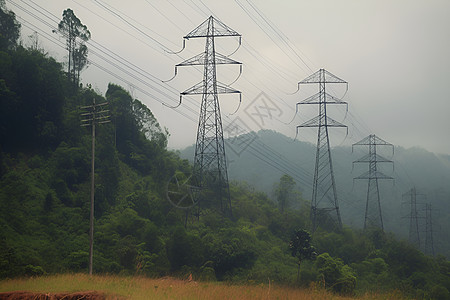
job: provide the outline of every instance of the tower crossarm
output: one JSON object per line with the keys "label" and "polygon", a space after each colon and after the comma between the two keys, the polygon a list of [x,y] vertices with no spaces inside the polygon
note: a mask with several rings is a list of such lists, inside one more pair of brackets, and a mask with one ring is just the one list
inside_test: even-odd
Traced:
{"label": "tower crossarm", "polygon": [[298,83],[299,85],[304,84],[308,84],[327,83],[342,83],[349,84],[346,81],[341,79],[328,71],[324,69],[321,69],[316,72]]}
{"label": "tower crossarm", "polygon": [[358,179],[388,179],[393,180],[394,178],[390,176],[388,176],[383,173],[379,171],[368,171],[359,176],[354,178],[355,180]]}
{"label": "tower crossarm", "polygon": [[[186,60],[176,65],[175,67],[188,66],[200,65],[204,65],[208,63],[207,58],[207,53],[203,52],[199,54],[198,54],[193,57]],[[215,64],[234,64],[241,65],[242,63],[232,59],[226,56],[219,53],[215,53]]]}
{"label": "tower crossarm", "polygon": [[[187,95],[204,94],[204,85],[203,81],[199,83],[179,94],[183,95]],[[217,94],[237,93],[241,94],[242,93],[238,90],[233,89],[226,85],[221,83],[217,82]]]}
{"label": "tower crossarm", "polygon": [[356,146],[387,146],[392,147],[392,153],[394,153],[394,146],[390,143],[389,143],[382,139],[378,137],[374,134],[371,134],[360,141],[352,145],[352,152],[355,145]]}
{"label": "tower crossarm", "polygon": [[[188,40],[192,38],[213,37],[241,37],[241,35],[217,19],[211,16],[207,19],[188,34],[183,38]],[[213,26],[212,30],[210,30],[210,22],[213,22]]]}
{"label": "tower crossarm", "polygon": [[376,161],[378,163],[393,163],[393,161],[385,158],[382,156],[378,154],[370,155],[372,154],[367,154],[357,160],[353,161],[353,163],[368,163]]}
{"label": "tower crossarm", "polygon": [[330,127],[338,127],[347,128],[347,126],[335,120],[330,117],[326,116],[326,122],[322,123],[321,122],[321,116],[317,116],[305,122],[300,125],[297,126],[297,128],[308,127],[319,127],[323,126]]}
{"label": "tower crossarm", "polygon": [[296,109],[297,109],[299,105],[310,104],[314,104],[316,105],[324,103],[329,104],[345,104],[346,106],[346,110],[348,110],[348,103],[344,101],[343,101],[339,98],[331,95],[327,93],[323,93],[324,99],[324,100],[321,99],[322,95],[321,92],[319,92],[301,101],[296,104]]}

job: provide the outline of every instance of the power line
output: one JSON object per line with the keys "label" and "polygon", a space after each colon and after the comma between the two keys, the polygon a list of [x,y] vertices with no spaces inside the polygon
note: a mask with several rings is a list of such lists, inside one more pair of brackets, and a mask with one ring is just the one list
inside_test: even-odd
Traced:
{"label": "power line", "polygon": [[248,0],[246,0],[262,19],[265,23],[269,25],[269,26],[277,35],[282,41],[308,69],[310,72],[314,72],[311,68],[297,52],[292,46],[288,38],[282,31],[277,28],[275,24],[268,19],[257,7],[252,1]]}
{"label": "power line", "polygon": [[[115,16],[143,35],[150,39],[159,45],[160,45],[163,50],[170,50],[170,48],[169,48],[136,26],[130,22],[127,18],[133,20],[133,19],[122,13],[121,14],[117,13],[117,9],[112,8],[110,5],[103,3],[99,0],[92,0],[96,3],[101,7],[108,11]],[[143,27],[157,35],[162,38],[165,39],[165,37],[152,30],[145,26],[135,21],[139,26]]]}
{"label": "power line", "polygon": [[[109,54],[105,54],[104,47],[97,43],[99,47],[103,47],[99,49],[97,46],[97,51],[92,51],[92,53],[102,59],[106,56],[110,57],[109,61],[116,60],[122,64],[130,66],[129,61],[124,60],[122,57],[118,56],[115,58],[111,57],[111,51]],[[133,83],[119,75],[115,72],[113,72],[104,67],[100,64],[90,58],[90,62],[95,66],[105,72],[117,78],[121,81],[134,86],[134,83]],[[161,103],[165,102],[161,101],[153,95],[144,89],[137,87],[138,90],[144,94]],[[195,119],[178,110],[176,111],[192,121],[196,120]],[[268,157],[275,161],[279,160],[281,158],[274,158],[273,156],[274,154],[269,152],[266,157]],[[45,22],[41,19],[40,21],[45,24],[51,28],[55,28],[49,22]],[[292,165],[292,163],[286,160],[286,163],[282,163],[287,166]],[[135,80],[139,80],[135,76],[131,76],[130,73],[127,74]],[[133,65],[133,69],[131,67],[130,70],[137,69],[137,65]],[[161,94],[165,97],[171,97],[167,93],[165,94]],[[54,39],[52,36],[49,40],[55,43]],[[253,151],[252,154],[255,154],[255,150],[253,149],[248,151]],[[65,48],[61,44],[57,46],[59,46],[64,49]],[[195,110],[189,110],[194,114],[195,114]],[[117,63],[112,64],[115,68],[117,65]],[[140,73],[141,74],[137,77],[142,76],[142,68]],[[91,41],[95,46],[95,41]],[[148,82],[144,85],[148,87]],[[294,175],[295,173],[290,172]],[[144,84],[141,80],[140,82]],[[267,158],[265,162],[267,163]],[[45,11],[47,10],[42,10]]]}
{"label": "power line", "polygon": [[271,30],[267,30],[262,27],[264,26],[260,24],[249,10],[242,5],[239,0],[235,0],[235,1],[241,8],[252,20],[261,30],[262,32],[266,34],[266,35],[288,58],[304,72],[306,73],[308,71],[298,63],[297,60],[293,59],[290,54],[286,52],[272,36],[268,33]]}

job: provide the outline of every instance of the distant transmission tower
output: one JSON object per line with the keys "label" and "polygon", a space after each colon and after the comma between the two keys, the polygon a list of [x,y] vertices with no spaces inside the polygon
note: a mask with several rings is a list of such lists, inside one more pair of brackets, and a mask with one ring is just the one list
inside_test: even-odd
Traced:
{"label": "distant transmission tower", "polygon": [[[420,196],[425,196],[422,194],[418,194],[415,187],[413,187],[407,192],[403,194],[403,198],[409,197],[410,211],[410,215],[406,217],[410,219],[409,230],[409,240],[411,244],[415,246],[419,249],[420,247],[419,223],[419,219],[417,207],[417,197]],[[408,201],[403,202],[408,204]]]}
{"label": "distant transmission tower", "polygon": [[393,145],[377,137],[377,136],[373,134],[352,145],[352,152],[354,146],[368,146],[369,149],[369,153],[361,158],[352,163],[369,163],[369,170],[361,175],[353,179],[367,179],[368,183],[364,227],[366,229],[373,227],[384,229],[379,191],[378,180],[383,179],[393,179],[393,177],[387,176],[378,170],[377,165],[379,163],[393,163],[393,162],[377,154],[377,146],[391,146],[393,152],[394,150]]}
{"label": "distant transmission tower", "polygon": [[[318,93],[296,104],[298,105],[311,104],[319,105],[319,114],[312,119],[296,127],[298,128],[311,127],[318,127],[318,132],[316,158],[311,207],[311,211],[312,231],[314,232],[320,223],[325,224],[329,218],[333,219],[333,223],[337,224],[338,228],[342,228],[342,223],[339,208],[332,162],[328,130],[329,127],[348,127],[327,116],[327,104],[343,104],[347,105],[347,103],[331,95],[326,92],[326,84],[334,83],[347,84],[347,82],[337,77],[324,69],[321,69],[297,84],[299,86],[305,84],[318,84],[320,89]],[[332,215],[328,212],[336,212],[336,220]]]}
{"label": "distant transmission tower", "polygon": [[93,253],[94,231],[94,208],[95,186],[95,144],[96,128],[96,124],[101,124],[110,122],[109,110],[106,110],[105,107],[109,102],[105,102],[98,104],[95,103],[95,98],[93,98],[92,105],[80,107],[84,111],[81,115],[83,119],[81,121],[81,126],[91,126],[92,130],[92,141],[91,174],[91,189],[90,212],[90,231],[89,266],[89,274],[92,275],[93,267]]}
{"label": "distant transmission tower", "polygon": [[205,51],[175,66],[177,67],[184,66],[204,65],[203,81],[186,90],[180,94],[180,105],[182,96],[201,94],[202,98],[197,134],[193,172],[193,184],[203,189],[211,191],[212,195],[204,196],[197,205],[200,207],[210,207],[219,205],[221,211],[226,215],[231,216],[232,214],[226,160],[221,114],[219,105],[218,94],[227,93],[241,93],[231,88],[227,85],[219,83],[216,79],[216,64],[232,64],[241,65],[241,63],[233,60],[226,56],[216,52],[214,41],[215,37],[241,37],[241,35],[210,15],[210,17],[184,37],[184,41],[193,38],[206,38]]}
{"label": "distant transmission tower", "polygon": [[434,249],[433,234],[433,230],[432,213],[431,204],[425,204],[425,212],[426,216],[425,219],[426,221],[425,226],[426,224],[425,231],[425,244],[424,251],[426,255],[429,255],[434,257],[435,254]]}

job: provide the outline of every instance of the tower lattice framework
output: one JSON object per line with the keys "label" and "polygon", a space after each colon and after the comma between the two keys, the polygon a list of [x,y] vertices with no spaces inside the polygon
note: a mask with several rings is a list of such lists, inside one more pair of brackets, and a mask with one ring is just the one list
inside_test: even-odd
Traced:
{"label": "tower lattice framework", "polygon": [[432,211],[431,205],[432,204],[428,203],[425,206],[425,215],[426,213],[425,222],[425,240],[424,251],[426,255],[429,255],[434,257],[435,253],[434,249],[433,232]]}
{"label": "tower lattice framework", "polygon": [[421,196],[426,196],[423,194],[418,193],[415,187],[413,187],[407,192],[403,194],[403,197],[408,198],[409,196],[409,201],[405,201],[405,204],[409,202],[410,208],[410,215],[406,217],[410,219],[409,226],[409,242],[413,245],[419,249],[421,244],[419,230],[419,216],[417,208],[417,198]]}
{"label": "tower lattice framework", "polygon": [[331,223],[340,229],[342,226],[342,222],[340,214],[335,180],[334,176],[328,129],[331,127],[341,127],[346,128],[348,127],[338,122],[327,116],[327,104],[348,104],[344,101],[327,93],[325,85],[335,83],[348,85],[347,82],[337,77],[324,69],[321,69],[298,83],[299,87],[305,84],[318,84],[319,88],[318,93],[296,104],[298,105],[314,104],[319,106],[319,114],[312,119],[296,127],[299,128],[318,127],[318,131],[315,167],[311,205],[311,212],[312,232],[316,230],[319,224],[323,225]]}
{"label": "tower lattice framework", "polygon": [[210,17],[184,37],[184,41],[194,38],[206,38],[205,51],[175,66],[177,67],[184,66],[204,65],[203,80],[180,94],[180,104],[182,96],[189,95],[202,95],[195,150],[193,173],[193,184],[204,191],[198,200],[197,207],[218,209],[227,216],[232,216],[227,169],[222,122],[218,94],[241,92],[217,81],[216,64],[230,64],[241,65],[241,63],[215,51],[215,37],[241,37],[241,35],[210,15]]}
{"label": "tower lattice framework", "polygon": [[392,147],[392,151],[394,151],[393,145],[385,141],[373,134],[352,145],[352,151],[354,146],[368,146],[368,154],[353,162],[354,163],[367,163],[369,167],[368,171],[353,179],[361,179],[368,180],[368,184],[366,202],[364,228],[365,230],[371,227],[375,227],[384,230],[379,188],[379,180],[394,179],[394,178],[386,175],[379,171],[377,165],[380,163],[393,163],[393,162],[377,154],[377,146],[388,146]]}

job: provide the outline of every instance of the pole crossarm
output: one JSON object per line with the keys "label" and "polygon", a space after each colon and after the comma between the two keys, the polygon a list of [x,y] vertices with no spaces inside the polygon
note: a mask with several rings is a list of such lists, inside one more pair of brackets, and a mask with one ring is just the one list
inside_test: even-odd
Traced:
{"label": "pole crossarm", "polygon": [[95,103],[95,98],[92,105],[86,106],[81,106],[80,109],[84,111],[84,112],[80,114],[83,118],[81,121],[81,126],[85,127],[88,126],[92,126],[93,122],[100,124],[108,123],[111,121],[110,118],[110,110],[105,107],[110,103],[106,102],[100,103]]}

